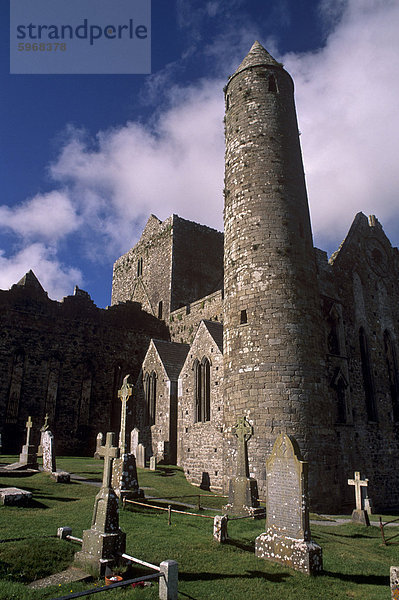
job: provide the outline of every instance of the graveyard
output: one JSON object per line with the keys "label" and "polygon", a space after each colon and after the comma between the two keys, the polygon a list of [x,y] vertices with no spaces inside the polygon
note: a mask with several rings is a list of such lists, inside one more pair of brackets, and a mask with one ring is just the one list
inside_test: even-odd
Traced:
{"label": "graveyard", "polygon": [[[168,512],[127,503],[119,512],[119,526],[126,535],[126,552],[155,565],[166,559],[177,560],[179,570],[178,599],[238,599],[244,595],[249,600],[266,596],[272,600],[284,598],[331,599],[364,598],[375,600],[389,597],[389,567],[397,562],[398,547],[395,539],[383,546],[378,526],[367,527],[350,522],[350,515],[338,515],[348,522],[333,522],[333,518],[310,514],[312,539],[323,551],[323,572],[312,578],[287,566],[255,557],[255,539],[265,531],[265,519],[247,518],[228,522],[228,541],[220,545],[212,536],[213,519],[173,513],[168,525]],[[33,498],[29,506],[0,506],[0,599],[19,600],[53,599],[104,585],[104,579],[95,576],[87,580],[70,583],[60,583],[41,589],[29,587],[32,582],[66,570],[73,564],[75,553],[80,550],[80,544],[57,538],[57,528],[65,526],[72,528],[72,535],[80,538],[90,526],[94,503],[103,477],[104,461],[87,458],[57,457],[57,467],[71,474],[71,481],[62,485],[43,471],[27,475],[16,471],[0,478],[0,487],[13,486],[32,492]],[[159,498],[153,504],[212,517],[222,513],[227,498],[201,490],[187,482],[181,469],[171,466],[157,465],[155,470],[137,468],[139,483],[147,498]],[[159,598],[157,582],[143,589],[128,587],[101,592],[96,598]],[[132,578],[150,574],[150,570],[136,565],[126,575]],[[2,455],[0,465],[14,463],[17,457]],[[199,512],[195,496],[204,493]],[[376,523],[379,515],[370,515],[371,523]],[[386,538],[395,536],[392,527]],[[390,520],[393,516],[384,516],[384,520]],[[122,566],[118,572],[124,575]]]}

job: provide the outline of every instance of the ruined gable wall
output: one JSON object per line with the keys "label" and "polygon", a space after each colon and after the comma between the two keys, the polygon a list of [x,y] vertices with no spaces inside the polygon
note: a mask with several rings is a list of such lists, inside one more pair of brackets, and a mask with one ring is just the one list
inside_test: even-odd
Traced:
{"label": "ruined gable wall", "polygon": [[[221,491],[224,484],[223,473],[224,457],[223,424],[224,420],[222,387],[223,381],[223,356],[204,325],[201,325],[182,370],[179,380],[178,405],[178,465],[183,467],[187,479],[196,485],[208,481],[212,489]],[[210,422],[195,422],[195,398],[194,393],[195,387],[193,365],[196,358],[201,361],[204,355],[210,360],[210,397],[211,407]]]}
{"label": "ruined gable wall", "polygon": [[[12,290],[0,292],[0,368],[3,376],[0,380],[0,422],[2,429],[3,450],[19,452],[25,436],[25,425],[28,415],[32,416],[36,439],[46,411],[53,412],[50,418],[50,426],[55,435],[57,454],[94,452],[97,431],[119,430],[120,403],[116,395],[124,374],[129,373],[137,377],[150,337],[167,338],[166,328],[156,319],[140,310],[138,305],[130,303],[105,310],[99,309],[89,300],[76,296],[68,297],[61,303],[49,300],[45,295],[35,297],[25,289],[14,286]],[[7,418],[11,387],[20,389],[15,418]],[[18,356],[23,356],[22,362],[18,363]]]}
{"label": "ruined gable wall", "polygon": [[[362,475],[369,478],[369,495],[373,500],[375,506],[394,507],[399,505],[398,483],[392,466],[399,459],[399,423],[394,421],[389,379],[384,344],[384,330],[389,329],[394,340],[397,356],[399,351],[399,310],[397,300],[399,296],[399,257],[397,248],[392,248],[379,223],[374,218],[370,222],[361,213],[357,216],[345,242],[331,262],[336,286],[342,302],[346,354],[348,358],[349,388],[353,424],[336,426],[337,445],[341,453],[343,469],[343,480],[353,476],[353,470],[360,470]],[[372,421],[367,414],[359,339],[359,327],[364,327],[367,336],[377,419]],[[348,491],[345,485],[343,489],[346,502],[353,504],[353,490]]]}

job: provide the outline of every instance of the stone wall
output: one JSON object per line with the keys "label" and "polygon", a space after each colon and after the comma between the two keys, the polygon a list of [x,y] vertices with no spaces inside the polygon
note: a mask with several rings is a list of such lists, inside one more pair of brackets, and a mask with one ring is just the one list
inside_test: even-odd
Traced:
{"label": "stone wall", "polygon": [[0,423],[4,452],[18,452],[25,436],[25,423],[30,414],[34,423],[34,437],[38,439],[38,431],[44,420],[45,412],[49,413],[49,424],[55,436],[56,450],[59,454],[78,454],[94,452],[97,431],[119,431],[120,407],[116,392],[127,372],[136,378],[151,337],[167,338],[168,332],[161,322],[141,310],[137,303],[129,303],[104,310],[96,307],[88,295],[79,291],[73,296],[68,296],[61,302],[51,301],[38,283],[39,287],[14,285],[10,291],[0,291],[0,369],[3,375],[0,381]]}
{"label": "stone wall", "polygon": [[169,321],[169,328],[172,341],[191,344],[195,336],[201,320],[207,319],[208,320],[222,322],[223,316],[223,297],[222,290],[220,290],[195,302],[189,303],[184,307],[174,311],[170,314]]}

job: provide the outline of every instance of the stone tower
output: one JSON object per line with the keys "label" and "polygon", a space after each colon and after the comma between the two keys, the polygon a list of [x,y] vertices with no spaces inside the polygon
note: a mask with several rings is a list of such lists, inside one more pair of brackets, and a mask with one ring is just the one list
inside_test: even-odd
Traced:
{"label": "stone tower", "polygon": [[265,476],[265,460],[278,434],[283,431],[296,437],[306,460],[310,461],[313,492],[317,487],[323,459],[318,457],[319,448],[328,449],[328,440],[320,440],[323,430],[323,402],[321,396],[321,364],[320,313],[314,252],[294,100],[294,89],[291,77],[283,67],[256,41],[235,73],[229,78],[225,91],[226,112],[225,121],[226,150],[225,159],[224,333],[224,392],[227,457],[227,473],[234,475],[234,437],[229,432],[240,417],[247,416],[254,429],[254,435],[247,446],[251,473],[258,481],[260,494],[264,496]]}

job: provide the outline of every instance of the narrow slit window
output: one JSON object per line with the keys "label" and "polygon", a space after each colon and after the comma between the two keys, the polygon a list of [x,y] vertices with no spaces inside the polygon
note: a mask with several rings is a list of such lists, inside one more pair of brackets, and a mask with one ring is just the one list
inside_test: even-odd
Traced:
{"label": "narrow slit window", "polygon": [[240,317],[240,324],[247,324],[247,311],[245,310],[241,310]]}
{"label": "narrow slit window", "polygon": [[277,84],[274,75],[270,75],[269,77],[268,84],[268,91],[276,93],[278,91],[277,88]]}
{"label": "narrow slit window", "polygon": [[163,302],[161,301],[159,301],[158,306],[158,318],[161,319],[163,318]]}
{"label": "narrow slit window", "polygon": [[142,275],[143,265],[143,258],[139,258],[137,264],[137,276],[141,276]]}

